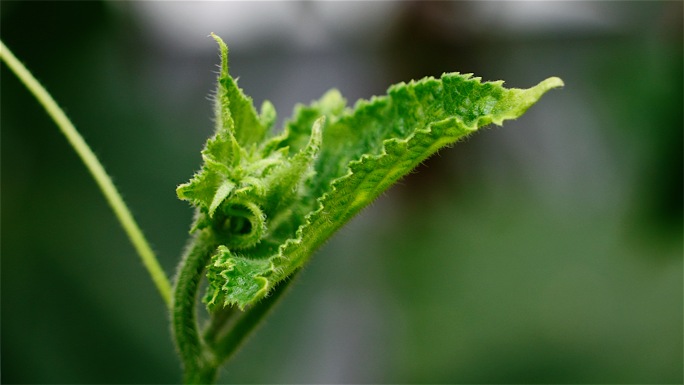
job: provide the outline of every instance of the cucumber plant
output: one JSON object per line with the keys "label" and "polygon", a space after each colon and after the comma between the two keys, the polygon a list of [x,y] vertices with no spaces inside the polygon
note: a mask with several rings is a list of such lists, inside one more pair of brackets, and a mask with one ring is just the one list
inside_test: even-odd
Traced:
{"label": "cucumber plant", "polygon": [[[560,79],[552,77],[529,89],[506,89],[501,82],[484,82],[471,75],[448,73],[437,79],[430,77],[389,87],[387,95],[359,101],[351,108],[337,90],[330,90],[319,100],[307,105],[298,105],[282,131],[275,131],[276,111],[270,102],[264,102],[259,112],[229,74],[227,46],[217,35],[211,34],[220,47],[221,63],[215,100],[216,130],[201,153],[204,165],[189,181],[177,187],[177,196],[193,205],[196,213],[188,245],[184,253],[173,285],[162,269],[133,218],[104,169],[68,119],[51,97],[4,45],[0,45],[0,56],[47,110],[91,172],[138,252],[170,311],[173,335],[183,366],[185,383],[210,383],[215,381],[218,370],[237,350],[321,244],[384,191],[434,153],[491,123],[499,125],[505,120],[518,118],[547,91],[563,85]],[[206,276],[208,284],[203,298],[208,314],[206,323],[200,327],[196,313],[201,283]]]}

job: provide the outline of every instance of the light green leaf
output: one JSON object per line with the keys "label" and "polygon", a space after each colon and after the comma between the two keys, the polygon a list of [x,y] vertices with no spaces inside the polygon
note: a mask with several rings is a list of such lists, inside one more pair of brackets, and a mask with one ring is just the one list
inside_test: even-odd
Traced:
{"label": "light green leaf", "polygon": [[[197,227],[210,226],[224,242],[214,256],[208,270],[209,287],[205,299],[209,308],[236,305],[242,309],[266,296],[272,288],[304,265],[317,248],[337,230],[394,183],[439,149],[454,143],[485,125],[519,117],[547,91],[563,85],[559,78],[550,78],[529,89],[505,89],[502,82],[484,82],[470,75],[446,74],[439,79],[429,78],[391,86],[386,96],[359,101],[351,110],[337,90],[333,90],[308,106],[296,106],[294,118],[287,122],[282,135],[265,133],[276,115],[269,103],[262,108],[262,117],[257,116],[250,100],[238,89],[228,73],[226,46],[217,38],[222,50],[222,67],[217,95],[221,105],[217,108],[220,124],[203,153],[205,165],[189,184],[179,186],[178,195],[199,208]],[[234,242],[247,234],[251,235],[249,242]],[[251,208],[241,212],[235,209],[236,205]]]}

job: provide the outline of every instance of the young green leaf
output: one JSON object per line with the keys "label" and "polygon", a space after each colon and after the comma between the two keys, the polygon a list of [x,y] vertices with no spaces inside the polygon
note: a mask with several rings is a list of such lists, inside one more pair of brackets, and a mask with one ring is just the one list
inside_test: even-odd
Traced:
{"label": "young green leaf", "polygon": [[217,130],[203,151],[204,165],[191,181],[178,187],[178,196],[192,203],[199,209],[194,229],[210,229],[220,243],[207,269],[209,284],[205,300],[210,310],[220,307],[235,305],[242,309],[265,297],[276,285],[300,268],[326,239],[395,182],[441,148],[454,143],[485,125],[519,117],[547,91],[564,85],[559,78],[550,78],[529,89],[505,89],[502,82],[484,82],[469,75],[445,74],[439,79],[429,78],[391,86],[386,96],[359,101],[350,109],[338,91],[333,90],[308,106],[298,106],[281,135],[268,133],[275,116],[272,105],[265,103],[260,116],[228,72],[227,48],[219,38],[215,37],[221,48],[222,62],[216,101]]}

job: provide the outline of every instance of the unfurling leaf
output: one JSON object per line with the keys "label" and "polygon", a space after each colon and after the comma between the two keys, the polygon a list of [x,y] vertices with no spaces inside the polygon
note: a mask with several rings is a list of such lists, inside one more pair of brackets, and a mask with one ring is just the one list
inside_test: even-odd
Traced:
{"label": "unfurling leaf", "polygon": [[547,91],[563,85],[559,78],[550,78],[529,89],[505,89],[502,82],[483,82],[478,78],[456,73],[444,74],[440,79],[428,78],[390,87],[387,95],[357,102],[353,108],[346,107],[346,100],[334,89],[309,106],[298,106],[280,135],[269,132],[276,116],[271,103],[264,103],[261,116],[228,73],[227,49],[221,38],[215,37],[221,48],[222,63],[216,100],[217,127],[215,136],[209,140],[203,152],[204,165],[191,181],[178,187],[178,197],[190,201],[199,210],[194,229],[210,229],[221,243],[207,269],[209,284],[205,300],[210,309],[233,305],[243,308],[265,297],[273,287],[300,268],[326,239],[395,182],[441,148],[454,143],[485,125],[519,117]]}

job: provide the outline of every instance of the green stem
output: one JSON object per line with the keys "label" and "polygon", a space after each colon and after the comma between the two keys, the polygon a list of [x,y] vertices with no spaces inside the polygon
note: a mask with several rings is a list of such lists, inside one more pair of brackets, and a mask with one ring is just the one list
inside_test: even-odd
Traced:
{"label": "green stem", "polygon": [[218,365],[210,351],[200,338],[199,330],[196,313],[196,306],[200,283],[206,266],[209,262],[212,254],[218,246],[211,229],[204,229],[197,234],[187,249],[179,269],[174,294],[174,300],[172,312],[172,327],[176,344],[184,366],[184,383],[210,383],[214,381]]}
{"label": "green stem", "polygon": [[160,265],[146,239],[110,178],[95,155],[62,110],[50,95],[4,44],[0,40],[0,57],[8,66],[45,109],[67,139],[73,148],[84,163],[95,180],[138,253],[167,306],[171,309],[171,286],[169,280]]}
{"label": "green stem", "polygon": [[212,313],[211,316],[210,321],[203,331],[203,339],[207,345],[214,346],[221,333],[232,320],[240,316],[241,312],[235,307],[224,307]]}
{"label": "green stem", "polygon": [[257,327],[274,306],[283,296],[290,284],[295,278],[299,270],[288,279],[282,282],[264,299],[254,305],[250,308],[245,310],[244,314],[239,318],[228,332],[213,344],[212,348],[217,358],[219,364],[228,360],[235,354],[251,334],[255,331]]}
{"label": "green stem", "polygon": [[[198,293],[205,269],[218,246],[218,242],[211,229],[203,229],[193,238],[183,257],[176,281],[172,314],[172,326],[174,337],[184,368],[184,382],[188,384],[205,383],[212,383],[215,379],[220,364],[232,357],[265,317],[276,302],[280,299],[294,277],[280,284],[268,297],[242,312],[232,308],[222,309],[212,314],[210,322],[205,330],[203,339],[200,335],[196,312]],[[228,327],[226,334],[221,332]]]}

